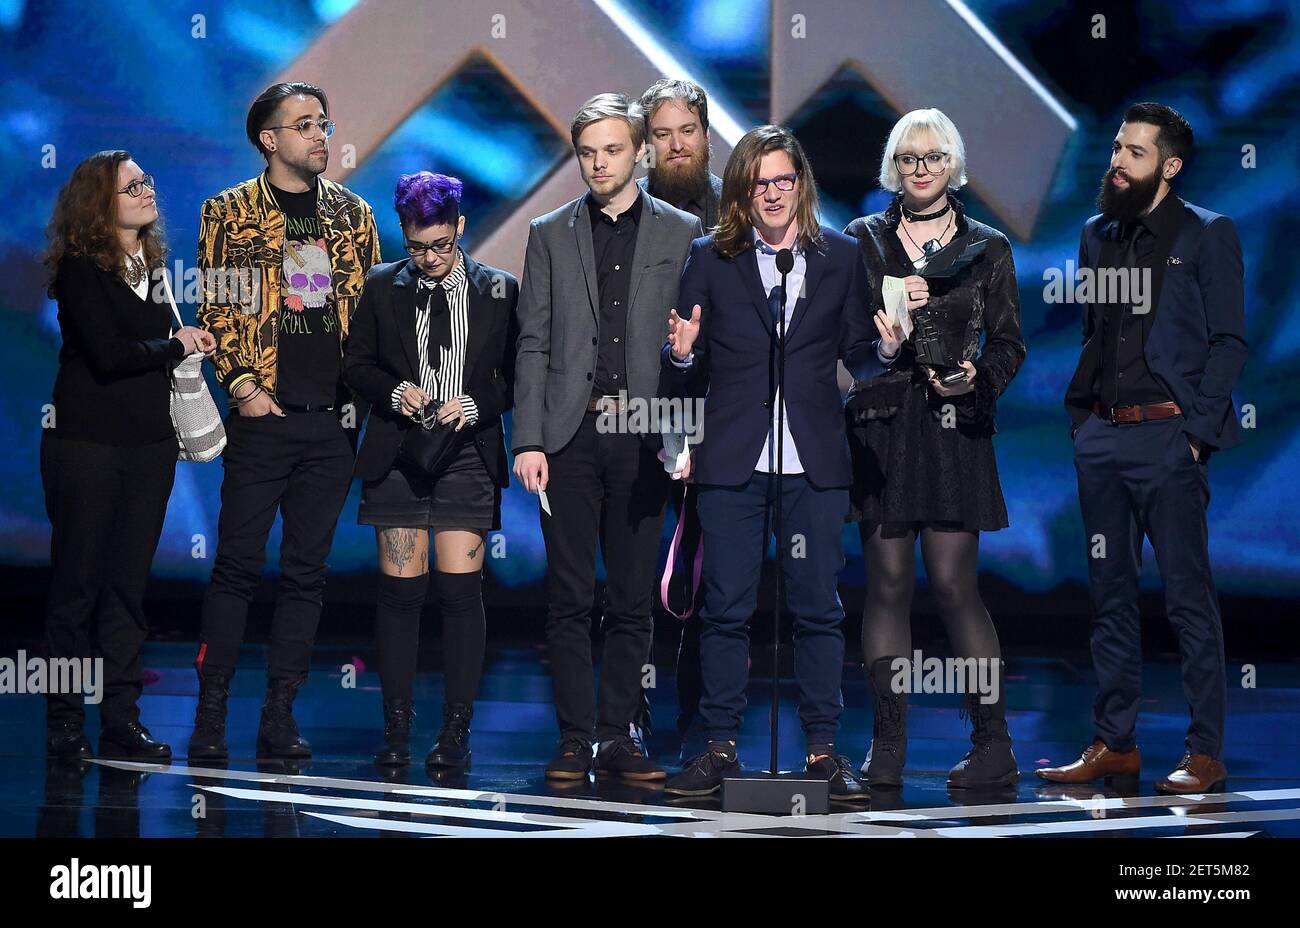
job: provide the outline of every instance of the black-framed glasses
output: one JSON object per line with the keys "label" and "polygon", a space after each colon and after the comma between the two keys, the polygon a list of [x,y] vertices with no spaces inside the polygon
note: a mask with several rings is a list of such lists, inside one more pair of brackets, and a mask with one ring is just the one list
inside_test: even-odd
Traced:
{"label": "black-framed glasses", "polygon": [[756,178],[751,192],[753,197],[761,196],[767,191],[769,184],[774,184],[778,190],[787,192],[793,190],[800,172],[781,174],[773,178]]}
{"label": "black-framed glasses", "polygon": [[133,198],[138,198],[146,187],[150,190],[155,190],[155,182],[152,175],[145,174],[140,178],[131,182],[124,187],[116,191],[118,194],[126,194]]}
{"label": "black-framed glasses", "polygon": [[421,258],[430,250],[436,255],[443,256],[450,254],[457,244],[458,234],[454,232],[451,240],[444,243],[431,244],[413,241],[408,239],[404,244],[404,248],[408,254],[415,258]]}
{"label": "black-framed glasses", "polygon": [[310,138],[309,132],[313,129],[319,129],[326,139],[332,137],[336,127],[336,122],[327,119],[311,120],[306,119],[291,125],[273,126],[265,127],[269,129],[296,129],[304,139]]}
{"label": "black-framed glasses", "polygon": [[910,153],[896,154],[893,159],[895,165],[900,174],[907,175],[915,174],[919,165],[923,162],[926,168],[927,173],[934,174],[940,173],[948,163],[950,157],[949,153],[938,151],[931,151],[920,156]]}

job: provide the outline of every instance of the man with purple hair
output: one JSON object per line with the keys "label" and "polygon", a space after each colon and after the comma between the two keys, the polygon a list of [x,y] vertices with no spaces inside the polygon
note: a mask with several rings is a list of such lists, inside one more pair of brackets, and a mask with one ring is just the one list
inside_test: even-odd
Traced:
{"label": "man with purple hair", "polygon": [[[507,272],[475,262],[461,247],[467,219],[459,210],[464,185],[454,177],[424,171],[401,176],[393,199],[409,258],[375,267],[368,276],[344,357],[344,379],[372,406],[355,473],[364,482],[357,522],[375,527],[380,570],[376,628],[385,728],[376,763],[389,768],[408,764],[421,610],[429,583],[430,533],[435,570],[433,584],[442,611],[445,694],[441,735],[425,760],[432,775],[451,778],[463,773],[470,763],[469,728],[484,656],[485,626],[481,588],[485,533],[500,528],[501,491],[510,482],[500,416],[512,405],[517,280]],[[413,429],[454,428],[453,448],[434,465],[412,453]]]}

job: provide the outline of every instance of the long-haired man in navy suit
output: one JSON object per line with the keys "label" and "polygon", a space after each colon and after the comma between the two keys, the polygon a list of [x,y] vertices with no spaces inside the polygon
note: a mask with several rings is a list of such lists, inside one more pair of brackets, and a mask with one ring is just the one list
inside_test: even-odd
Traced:
{"label": "long-haired man in navy suit", "polygon": [[1089,578],[1093,611],[1091,650],[1100,688],[1094,704],[1094,740],[1077,762],[1036,772],[1045,780],[1070,783],[1116,776],[1136,777],[1141,769],[1135,727],[1140,698],[1141,644],[1138,587],[1143,536],[1151,540],[1165,588],[1167,613],[1179,639],[1184,692],[1192,715],[1182,761],[1155,785],[1162,792],[1199,793],[1220,787],[1228,776],[1223,760],[1226,675],[1220,612],[1210,566],[1206,512],[1209,500],[1207,462],[1213,453],[1240,441],[1232,391],[1246,359],[1241,248],[1233,220],[1180,200],[1170,188],[1193,149],[1193,129],[1179,113],[1159,103],[1138,103],[1126,110],[1097,202],[1102,212],[1085,223],[1080,246],[1079,269],[1122,272],[1131,278],[1127,292],[1095,293],[1084,313],[1084,348],[1064,401],[1072,417],[1080,502],[1089,550]]}
{"label": "long-haired man in navy suit", "polygon": [[[689,318],[670,312],[668,344],[663,349],[664,391],[678,396],[704,397],[704,426],[693,464],[704,544],[701,656],[703,688],[700,710],[709,747],[666,784],[667,793],[698,796],[718,790],[725,775],[739,768],[735,743],[745,706],[749,651],[747,623],[756,609],[759,578],[768,541],[770,507],[782,506],[786,604],[794,619],[795,668],[809,772],[827,778],[834,800],[865,800],[866,794],[834,747],[842,705],[840,682],[844,648],[837,578],[844,562],[841,540],[852,473],[836,366],[839,359],[860,379],[882,371],[877,332],[866,307],[864,273],[853,239],[819,223],[815,179],[800,144],[784,126],[762,126],[749,131],[736,146],[724,170],[720,223],[715,233],[694,241],[682,275],[678,306],[690,308]],[[778,312],[785,314],[785,400],[783,405],[773,375]],[[776,256],[788,248],[793,259],[783,294]],[[774,494],[778,431],[782,434],[782,499]]]}

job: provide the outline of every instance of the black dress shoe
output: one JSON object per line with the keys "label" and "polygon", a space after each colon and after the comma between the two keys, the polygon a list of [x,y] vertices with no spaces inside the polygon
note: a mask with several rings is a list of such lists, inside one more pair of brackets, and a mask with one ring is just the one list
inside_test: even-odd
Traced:
{"label": "black dress shoe", "polygon": [[581,780],[586,778],[592,767],[592,750],[591,743],[577,737],[568,737],[562,740],[554,756],[545,769],[545,775],[548,779],[567,780]]}
{"label": "black dress shoe", "polygon": [[100,736],[98,757],[105,758],[144,761],[170,761],[171,755],[170,746],[154,739],[146,728],[136,720],[124,725],[115,725],[104,728]]}
{"label": "black dress shoe", "polygon": [[187,749],[187,756],[189,761],[225,761],[229,757],[225,734],[228,695],[232,672],[212,669],[200,669],[198,673],[199,681],[199,694],[193,730]]}
{"label": "black dress shoe", "polygon": [[835,754],[831,745],[827,750],[811,749],[806,761],[806,772],[811,776],[828,780],[828,795],[832,801],[845,802],[870,802],[870,794],[852,773],[850,762],[847,757]]}
{"label": "black dress shoe", "polygon": [[93,756],[93,749],[84,734],[82,722],[77,721],[66,721],[47,726],[47,756],[68,759],[87,758]]}
{"label": "black dress shoe", "polygon": [[268,689],[260,720],[257,741],[257,757],[281,759],[303,759],[311,757],[311,745],[301,737],[292,714],[292,705],[297,692],[306,680],[306,674],[298,677],[268,680]]}
{"label": "black dress shoe", "polygon": [[459,770],[467,768],[472,760],[469,745],[470,722],[472,718],[472,707],[461,704],[450,704],[443,707],[443,726],[435,743],[426,758],[426,767]]}
{"label": "black dress shoe", "polygon": [[597,777],[613,776],[628,780],[639,781],[649,781],[666,779],[667,775],[665,770],[650,760],[638,744],[629,736],[615,738],[601,743],[595,761],[595,772]]}
{"label": "black dress shoe", "polygon": [[385,720],[384,737],[385,745],[375,754],[375,764],[385,767],[400,767],[410,763],[410,735],[415,713],[413,700],[405,698],[384,699],[383,708]]}
{"label": "black dress shoe", "polygon": [[679,796],[701,796],[711,794],[721,788],[723,780],[727,775],[739,773],[741,769],[733,742],[710,742],[710,749],[695,758],[665,784],[664,792]]}

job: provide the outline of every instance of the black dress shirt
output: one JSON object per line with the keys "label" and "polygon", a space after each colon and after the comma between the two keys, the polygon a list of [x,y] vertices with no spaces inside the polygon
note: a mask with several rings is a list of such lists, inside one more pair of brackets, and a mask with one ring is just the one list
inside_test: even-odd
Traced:
{"label": "black dress shirt", "polygon": [[1144,355],[1144,347],[1154,322],[1164,274],[1181,217],[1178,200],[1168,194],[1151,213],[1128,226],[1115,222],[1099,254],[1099,268],[1134,268],[1149,275],[1149,290],[1146,294],[1146,312],[1135,312],[1133,302],[1110,302],[1103,316],[1102,351],[1098,383],[1100,402],[1103,407],[1157,403],[1171,400],[1169,393],[1151,374]]}
{"label": "black dress shirt", "polygon": [[599,334],[597,362],[593,384],[593,395],[617,395],[620,390],[626,389],[626,328],[628,295],[642,203],[639,193],[631,206],[615,218],[608,216],[589,193],[587,205],[592,225],[592,237],[598,284],[599,316],[598,328]]}

